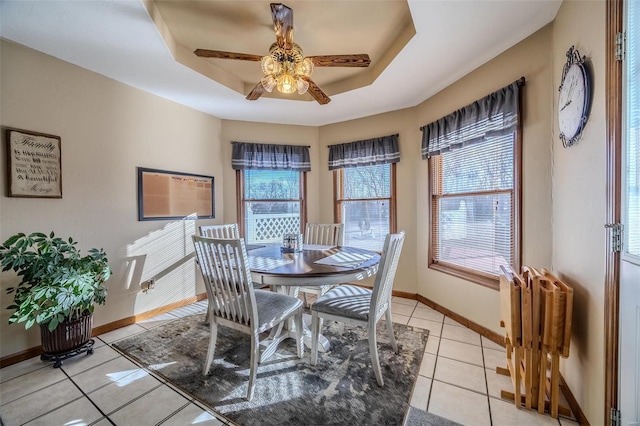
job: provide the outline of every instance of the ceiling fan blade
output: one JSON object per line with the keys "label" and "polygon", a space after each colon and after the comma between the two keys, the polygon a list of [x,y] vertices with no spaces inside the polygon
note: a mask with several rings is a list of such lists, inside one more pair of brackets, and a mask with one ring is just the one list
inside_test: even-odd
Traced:
{"label": "ceiling fan blade", "polygon": [[257,55],[223,51],[202,49],[196,49],[194,52],[195,55],[200,57],[211,58],[230,59],[252,61],[261,61],[262,56]]}
{"label": "ceiling fan blade", "polygon": [[247,100],[256,100],[261,97],[261,96],[264,92],[264,90],[263,86],[261,82],[258,82],[258,83],[251,91],[246,97]]}
{"label": "ceiling fan blade", "polygon": [[276,34],[276,38],[278,46],[287,50],[293,48],[293,10],[287,6],[281,3],[272,3],[270,4],[274,26],[274,30]]}
{"label": "ceiling fan blade", "polygon": [[321,67],[368,67],[371,61],[368,54],[354,54],[350,55],[331,55],[309,56],[308,58],[312,60],[314,66]]}
{"label": "ceiling fan blade", "polygon": [[298,77],[303,79],[309,83],[308,91],[311,95],[319,104],[324,105],[330,102],[331,100],[309,77],[303,76]]}

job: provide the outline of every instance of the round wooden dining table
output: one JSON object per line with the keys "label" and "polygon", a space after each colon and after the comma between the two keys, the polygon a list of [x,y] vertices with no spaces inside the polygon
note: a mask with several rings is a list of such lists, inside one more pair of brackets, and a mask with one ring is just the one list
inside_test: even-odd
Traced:
{"label": "round wooden dining table", "polygon": [[[281,245],[274,244],[261,246],[247,251],[249,257],[269,259],[276,261],[270,266],[268,261],[263,262],[264,269],[260,269],[262,265],[257,265],[258,262],[252,262],[251,270],[253,281],[271,286],[297,286],[331,285],[362,280],[375,275],[381,256],[375,252],[347,246],[335,247],[309,245],[300,252],[290,253],[281,252]],[[337,258],[335,262],[322,263],[325,259],[331,257]],[[345,262],[343,266],[339,266],[341,259]]]}
{"label": "round wooden dining table", "polygon": [[[348,246],[322,246],[310,245],[304,246],[302,251],[292,253],[282,252],[280,244],[269,244],[260,246],[248,245],[247,251],[253,282],[269,286],[275,291],[297,297],[299,286],[312,286],[335,285],[343,283],[358,281],[374,276],[377,272],[380,255],[375,252]],[[279,341],[289,338],[295,338],[295,332],[292,321],[282,330],[274,330],[269,340],[275,339]],[[304,341],[306,346],[311,347],[311,332],[307,323],[309,319],[307,314],[303,325]],[[326,352],[329,348],[329,342],[324,336],[320,335],[318,349]],[[267,358],[272,354],[263,354],[260,358]]]}

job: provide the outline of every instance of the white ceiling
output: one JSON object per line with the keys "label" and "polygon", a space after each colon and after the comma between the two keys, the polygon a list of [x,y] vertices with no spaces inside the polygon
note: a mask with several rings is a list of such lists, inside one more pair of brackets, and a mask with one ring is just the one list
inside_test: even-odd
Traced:
{"label": "white ceiling", "polygon": [[[137,0],[51,1],[0,1],[0,36],[129,85],[223,119],[319,126],[415,106],[533,33],[554,19],[562,0],[431,0],[407,0],[417,33],[371,85],[331,96],[332,101],[325,106],[314,102],[266,98],[248,102],[243,95],[175,61],[142,3]],[[295,21],[297,31],[303,31],[305,24]],[[266,1],[265,13],[270,20],[270,12]],[[363,2],[377,0],[357,0]]]}

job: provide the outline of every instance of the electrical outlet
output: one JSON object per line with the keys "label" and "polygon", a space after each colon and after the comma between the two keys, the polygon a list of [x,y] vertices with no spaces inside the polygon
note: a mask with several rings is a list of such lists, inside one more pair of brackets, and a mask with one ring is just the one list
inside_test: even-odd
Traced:
{"label": "electrical outlet", "polygon": [[150,293],[154,291],[155,287],[155,281],[154,279],[150,279],[141,283],[141,291],[144,293]]}

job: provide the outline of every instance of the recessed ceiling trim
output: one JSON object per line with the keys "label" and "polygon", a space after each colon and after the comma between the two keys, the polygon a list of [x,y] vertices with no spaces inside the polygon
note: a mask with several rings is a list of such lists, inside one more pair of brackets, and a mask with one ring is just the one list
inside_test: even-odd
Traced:
{"label": "recessed ceiling trim", "polygon": [[[353,68],[342,73],[349,73],[347,77],[328,83],[316,83],[322,86],[322,90],[329,95],[335,95],[370,85],[374,82],[415,34],[415,30],[407,2],[403,1],[392,2],[394,11],[400,20],[385,19],[381,22],[374,22],[370,25],[377,31],[383,31],[394,37],[391,41],[383,40],[385,45],[370,45],[367,52],[353,52],[362,53],[376,52],[377,59],[370,68]],[[254,88],[259,79],[248,81],[216,65],[220,59],[198,57],[174,35],[171,25],[175,27],[177,19],[166,20],[156,0],[143,0],[143,3],[170,53],[176,61],[213,80],[245,96]],[[261,96],[280,99],[306,101],[313,101],[310,95],[287,95],[273,90],[272,94],[266,92]],[[316,28],[311,35],[304,34],[308,37],[321,37],[323,30],[332,35],[341,29],[323,28]],[[330,69],[316,68],[315,74],[326,76],[336,73],[335,67]],[[200,7],[199,3],[184,1],[179,4],[184,9],[191,6]],[[304,31],[305,26],[304,22],[293,21],[297,32]],[[316,4],[314,10],[323,11],[330,9],[321,2]],[[399,6],[406,9],[404,14],[398,16]],[[209,40],[201,40],[201,46],[207,46]],[[259,71],[259,65],[249,63],[245,66],[253,66]],[[364,1],[361,6],[364,14],[367,6]],[[349,27],[345,24],[343,31],[348,34]],[[269,9],[264,9],[265,16],[269,16]],[[165,12],[176,9],[164,8]],[[315,5],[305,4],[308,8]],[[247,31],[247,37],[253,35]],[[255,54],[255,52],[241,52]],[[210,4],[211,11],[214,6]],[[227,61],[232,59],[221,59]]]}

